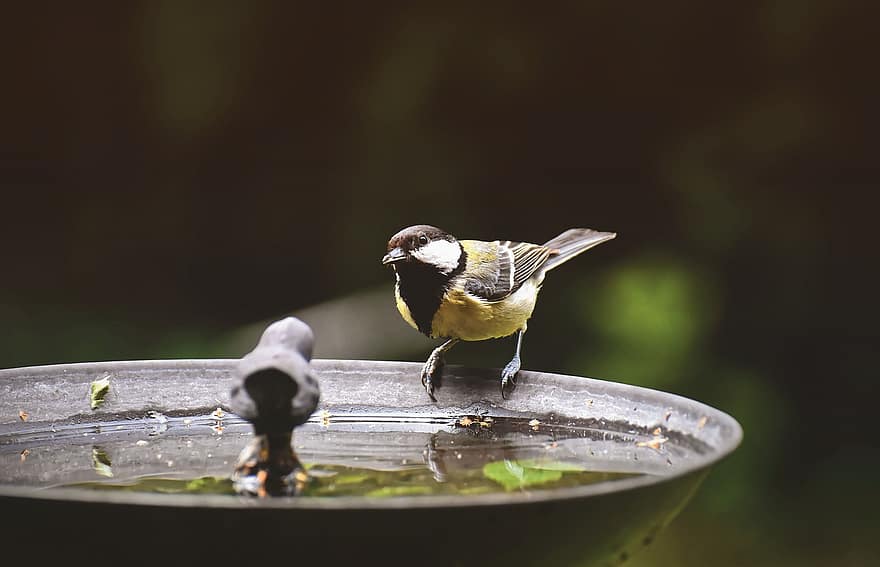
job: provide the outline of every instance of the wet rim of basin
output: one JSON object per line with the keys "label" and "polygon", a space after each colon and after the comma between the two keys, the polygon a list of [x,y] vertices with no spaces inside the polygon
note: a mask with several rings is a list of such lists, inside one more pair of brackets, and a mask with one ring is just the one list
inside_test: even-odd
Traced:
{"label": "wet rim of basin", "polygon": [[[742,440],[742,428],[733,417],[704,403],[658,390],[585,377],[523,370],[518,375],[518,387],[506,401],[501,398],[498,383],[499,369],[473,368],[450,365],[445,368],[437,403],[430,403],[419,381],[420,363],[375,361],[317,359],[312,362],[321,384],[322,400],[317,412],[336,407],[368,407],[426,415],[469,415],[487,409],[490,415],[533,414],[581,419],[595,416],[607,421],[624,420],[636,426],[666,425],[668,430],[692,437],[707,444],[712,450],[690,460],[667,475],[645,475],[592,485],[522,492],[443,496],[402,496],[384,499],[359,497],[250,499],[223,495],[160,494],[129,492],[101,492],[80,488],[36,488],[0,484],[0,497],[92,503],[207,508],[381,509],[487,506],[586,498],[661,484],[710,468],[735,450]],[[124,413],[152,411],[203,414],[219,406],[226,410],[234,359],[175,359],[95,362],[23,367],[0,370],[0,435],[15,435],[16,428],[63,421],[102,422]],[[110,375],[114,385],[104,407],[90,411],[87,394],[90,381]],[[21,422],[18,413],[21,407],[33,408],[31,421]]]}

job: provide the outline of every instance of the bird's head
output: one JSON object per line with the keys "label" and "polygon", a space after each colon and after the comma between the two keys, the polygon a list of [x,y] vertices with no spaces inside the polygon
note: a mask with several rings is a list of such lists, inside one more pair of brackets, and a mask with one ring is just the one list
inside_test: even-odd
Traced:
{"label": "bird's head", "polygon": [[428,225],[415,225],[404,229],[393,236],[388,242],[387,253],[382,260],[383,264],[392,266],[417,264],[430,267],[441,273],[448,275],[458,267],[463,252],[460,244],[455,237],[441,229]]}

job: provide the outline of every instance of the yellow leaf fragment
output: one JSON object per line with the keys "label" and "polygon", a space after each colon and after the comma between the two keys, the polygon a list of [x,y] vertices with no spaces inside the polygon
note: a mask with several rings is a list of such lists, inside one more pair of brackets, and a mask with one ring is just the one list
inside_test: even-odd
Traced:
{"label": "yellow leaf fragment", "polygon": [[110,376],[106,374],[103,378],[91,382],[89,394],[90,406],[92,410],[96,409],[104,403],[106,394],[109,392],[110,386]]}

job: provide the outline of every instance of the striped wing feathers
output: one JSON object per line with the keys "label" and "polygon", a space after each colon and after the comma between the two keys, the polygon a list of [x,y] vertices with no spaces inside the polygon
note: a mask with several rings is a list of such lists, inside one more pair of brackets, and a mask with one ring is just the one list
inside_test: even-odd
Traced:
{"label": "striped wing feathers", "polygon": [[502,300],[516,291],[541,268],[553,252],[550,248],[535,244],[507,241],[481,242],[471,241],[464,246],[468,254],[467,281],[464,286],[466,291],[479,298],[490,302]]}

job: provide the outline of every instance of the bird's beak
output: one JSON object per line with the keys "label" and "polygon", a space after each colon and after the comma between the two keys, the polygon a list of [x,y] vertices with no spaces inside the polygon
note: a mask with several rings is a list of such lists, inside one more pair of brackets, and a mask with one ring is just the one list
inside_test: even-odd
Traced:
{"label": "bird's beak", "polygon": [[382,259],[382,263],[385,265],[395,263],[403,260],[406,258],[406,254],[400,247],[396,247],[387,253]]}

